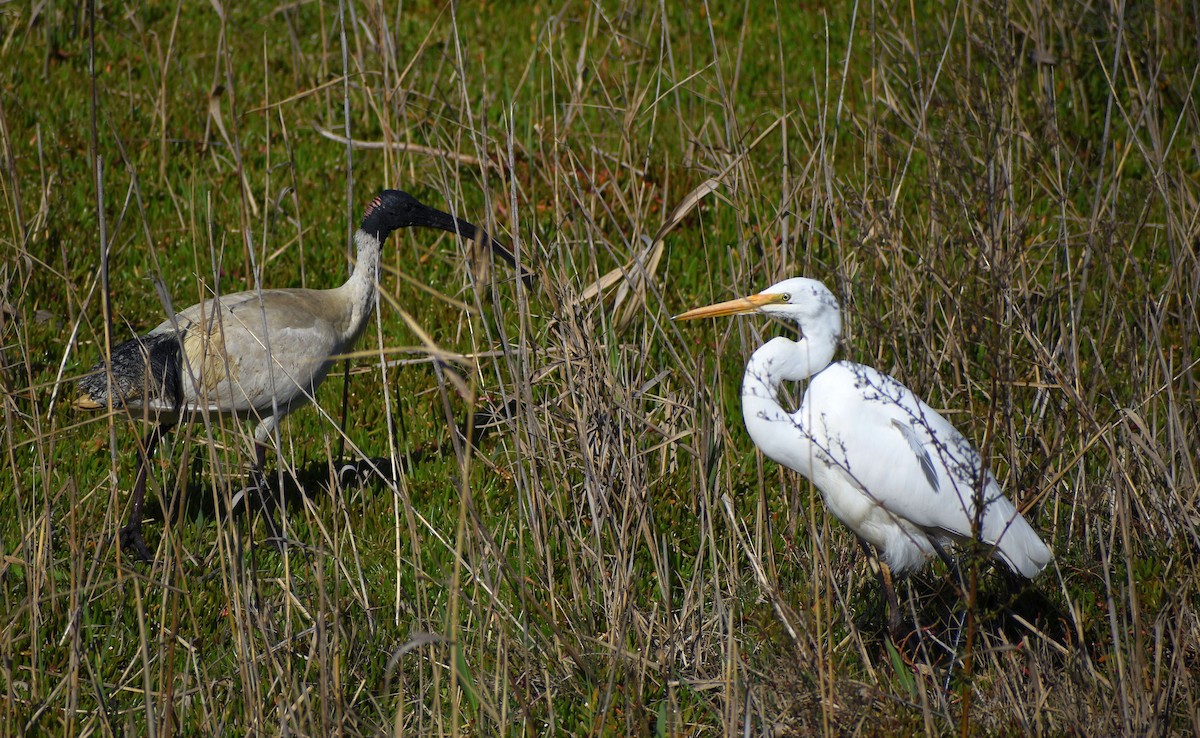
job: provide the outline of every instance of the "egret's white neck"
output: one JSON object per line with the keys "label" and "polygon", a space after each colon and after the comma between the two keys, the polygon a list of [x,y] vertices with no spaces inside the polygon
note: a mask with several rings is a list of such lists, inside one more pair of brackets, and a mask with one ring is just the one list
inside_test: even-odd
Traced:
{"label": "egret's white neck", "polygon": [[[831,332],[810,332],[798,342],[784,337],[774,338],[755,351],[748,363],[742,387],[742,408],[745,425],[753,440],[767,456],[780,463],[806,464],[810,456],[793,447],[797,437],[795,425],[804,423],[804,419],[795,416],[780,404],[779,392],[782,382],[805,380],[828,366],[834,355],[837,339]],[[801,427],[800,438],[805,441],[808,437]],[[809,471],[804,467],[797,469],[807,476]]]}
{"label": "egret's white neck", "polygon": [[377,299],[377,286],[380,278],[381,258],[381,243],[379,239],[360,229],[355,234],[357,249],[356,263],[353,272],[347,281],[340,289],[346,292],[347,301],[351,311],[347,338],[351,341],[359,335],[366,326],[367,321],[375,307]]}
{"label": "egret's white neck", "polygon": [[748,363],[743,388],[743,396],[751,395],[765,397],[777,402],[779,387],[783,381],[801,381],[824,369],[831,362],[836,348],[837,337],[827,332],[811,331],[798,341],[793,341],[785,337],[778,337],[768,342],[754,352]]}

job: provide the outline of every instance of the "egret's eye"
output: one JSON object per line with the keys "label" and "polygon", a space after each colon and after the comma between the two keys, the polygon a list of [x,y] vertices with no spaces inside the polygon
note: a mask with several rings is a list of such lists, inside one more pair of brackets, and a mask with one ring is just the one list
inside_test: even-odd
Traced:
{"label": "egret's eye", "polygon": [[789,293],[783,293],[782,296],[784,302],[786,302],[790,303],[792,299],[791,294]]}

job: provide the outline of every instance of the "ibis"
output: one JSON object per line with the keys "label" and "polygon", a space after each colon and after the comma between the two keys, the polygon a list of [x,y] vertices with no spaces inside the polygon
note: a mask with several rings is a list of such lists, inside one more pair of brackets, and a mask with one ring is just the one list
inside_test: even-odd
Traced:
{"label": "ibis", "polygon": [[[474,242],[477,236],[510,265],[516,266],[513,254],[472,224],[424,204],[401,190],[385,190],[368,205],[354,237],[357,249],[356,265],[345,283],[333,289],[263,289],[216,296],[171,315],[157,327],[112,349],[111,355],[78,380],[77,408],[88,410],[112,409],[134,419],[145,418],[154,424],[140,446],[129,519],[120,532],[121,548],[145,561],[151,558],[141,531],[149,459],[163,436],[182,422],[206,413],[255,420],[253,485],[266,488],[262,472],[270,436],[284,417],[310,402],[338,356],[348,351],[364,330],[376,304],[382,245],[392,231],[410,227],[438,228]],[[528,284],[531,272],[521,271]]]}

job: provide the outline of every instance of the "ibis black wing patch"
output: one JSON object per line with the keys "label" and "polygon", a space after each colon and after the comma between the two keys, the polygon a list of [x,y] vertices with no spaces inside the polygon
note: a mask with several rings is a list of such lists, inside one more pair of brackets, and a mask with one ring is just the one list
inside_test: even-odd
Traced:
{"label": "ibis black wing patch", "polygon": [[113,348],[109,363],[102,361],[94,366],[88,374],[78,380],[78,385],[87,402],[81,403],[81,407],[96,408],[106,405],[111,389],[113,406],[118,407],[143,407],[155,401],[176,411],[181,407],[182,401],[180,341],[175,331],[151,333],[125,342]]}

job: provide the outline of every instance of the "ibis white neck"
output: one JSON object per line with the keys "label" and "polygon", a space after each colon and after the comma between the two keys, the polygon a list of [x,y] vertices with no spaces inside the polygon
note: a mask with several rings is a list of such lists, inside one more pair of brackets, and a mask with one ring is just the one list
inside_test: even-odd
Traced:
{"label": "ibis white neck", "polygon": [[377,302],[377,286],[379,281],[381,268],[381,240],[360,229],[354,234],[357,247],[357,259],[353,272],[341,289],[346,290],[351,310],[348,338],[352,341],[362,332]]}

